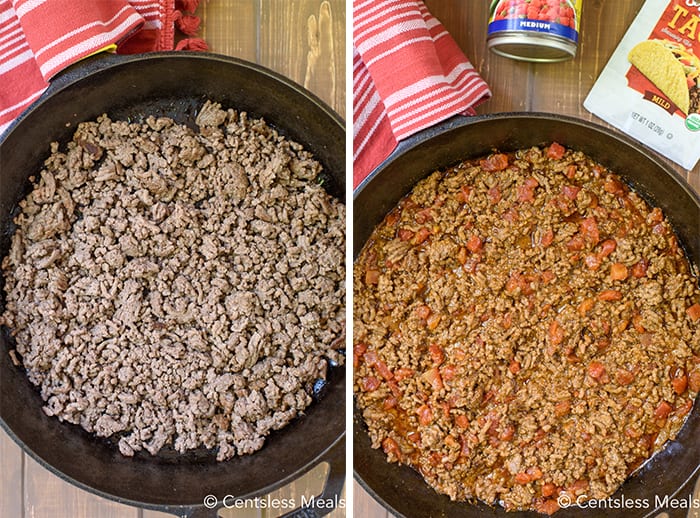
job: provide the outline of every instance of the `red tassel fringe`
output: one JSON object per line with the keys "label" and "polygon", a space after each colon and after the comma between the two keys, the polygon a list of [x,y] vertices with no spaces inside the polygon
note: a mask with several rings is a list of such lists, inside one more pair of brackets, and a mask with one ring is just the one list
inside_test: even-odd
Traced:
{"label": "red tassel fringe", "polygon": [[184,12],[193,13],[197,8],[201,0],[176,0],[175,4],[177,9]]}
{"label": "red tassel fringe", "polygon": [[188,38],[182,40],[178,42],[176,46],[176,50],[197,51],[207,51],[208,47],[207,43],[201,38]]}
{"label": "red tassel fringe", "polygon": [[175,23],[177,28],[186,35],[190,36],[194,36],[198,31],[200,26],[201,20],[199,17],[192,15],[186,14],[188,15],[183,15],[176,19]]}

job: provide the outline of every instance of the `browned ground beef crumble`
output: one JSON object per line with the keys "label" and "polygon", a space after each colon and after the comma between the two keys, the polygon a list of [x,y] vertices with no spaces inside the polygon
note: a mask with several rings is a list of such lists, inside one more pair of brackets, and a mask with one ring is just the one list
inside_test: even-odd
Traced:
{"label": "browned ground beef crumble", "polygon": [[497,153],[431,175],[419,183],[377,227],[357,259],[354,272],[354,392],[375,448],[382,448],[391,462],[402,462],[416,468],[433,488],[455,500],[477,499],[513,510],[533,509],[550,515],[557,510],[559,494],[600,499],[611,495],[630,473],[678,433],[700,388],[700,295],[696,280],[661,209],[651,208],[615,175],[583,155],[554,143],[550,147],[525,149],[509,155]]}
{"label": "browned ground beef crumble", "polygon": [[313,382],[325,378],[328,362],[343,362],[345,290],[345,208],[319,185],[320,164],[298,144],[284,138],[264,122],[207,101],[197,117],[198,132],[165,118],[149,118],[143,123],[113,122],[104,115],[95,122],[82,123],[64,152],[55,143],[37,185],[21,205],[9,254],[3,261],[7,307],[0,321],[9,327],[16,342],[15,363],[22,363],[30,380],[39,387],[47,414],[77,424],[101,437],[116,436],[124,456],[145,449],[154,455],[167,444],[180,452],[201,447],[216,448],[219,461],[258,450],[271,430],[282,428],[311,403]]}

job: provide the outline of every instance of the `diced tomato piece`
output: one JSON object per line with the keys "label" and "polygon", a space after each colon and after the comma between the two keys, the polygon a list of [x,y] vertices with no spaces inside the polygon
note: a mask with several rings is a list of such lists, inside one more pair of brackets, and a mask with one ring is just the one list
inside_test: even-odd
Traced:
{"label": "diced tomato piece", "polygon": [[579,304],[578,308],[578,312],[580,316],[584,316],[594,307],[595,303],[595,299],[591,298],[586,298],[588,299],[585,299]]}
{"label": "diced tomato piece", "polygon": [[549,326],[548,333],[548,337],[551,344],[556,345],[561,344],[565,336],[565,332],[557,320],[552,320]]}
{"label": "diced tomato piece", "polygon": [[629,273],[627,267],[622,263],[613,263],[610,268],[610,278],[614,281],[619,280],[623,280],[627,279]]}
{"label": "diced tomato piece", "polygon": [[443,381],[449,381],[453,379],[456,375],[457,371],[457,367],[452,364],[447,364],[442,367],[440,372],[442,377]]}
{"label": "diced tomato piece", "polygon": [[417,306],[414,310],[414,314],[420,319],[426,320],[430,315],[432,312],[430,307],[426,305],[419,305],[421,306]]}
{"label": "diced tomato piece", "polygon": [[444,387],[443,383],[438,367],[433,367],[424,373],[422,377],[427,383],[429,383],[434,391],[441,391]]}
{"label": "diced tomato piece", "polygon": [[491,204],[495,204],[499,202],[502,198],[502,195],[499,187],[497,186],[493,186],[495,187],[491,187],[487,192],[487,195]]}
{"label": "diced tomato piece", "polygon": [[365,283],[369,285],[378,284],[380,273],[378,270],[372,269],[368,269],[370,270],[366,270],[365,277]]}
{"label": "diced tomato piece", "polygon": [[534,480],[539,480],[543,477],[543,473],[541,469],[537,466],[532,466],[526,470],[526,473],[530,475],[533,481]]}
{"label": "diced tomato piece", "polygon": [[543,284],[547,284],[553,280],[556,276],[552,270],[546,270],[541,273],[541,277]]}
{"label": "diced tomato piece", "polygon": [[426,227],[421,227],[416,233],[413,240],[413,243],[417,245],[423,243],[431,234],[430,230]]}
{"label": "diced tomato piece", "polygon": [[663,220],[663,214],[662,210],[658,207],[654,207],[647,218],[647,221],[650,225],[654,225],[662,222]]}
{"label": "diced tomato piece", "polygon": [[523,485],[530,483],[533,479],[532,478],[528,473],[524,472],[520,472],[515,475],[514,479],[516,483]]}
{"label": "diced tomato piece", "polygon": [[604,258],[611,254],[615,251],[617,246],[617,242],[613,239],[605,239],[600,245],[599,257]]}
{"label": "diced tomato piece", "polygon": [[498,153],[500,154],[493,154],[486,158],[480,161],[480,166],[486,171],[491,172],[505,170],[508,166],[508,159],[507,155]]}
{"label": "diced tomato piece", "polygon": [[622,293],[617,290],[603,290],[598,294],[598,299],[602,301],[618,301],[622,299]]}
{"label": "diced tomato piece", "polygon": [[554,233],[552,229],[547,229],[542,235],[540,239],[540,244],[545,248],[551,245],[554,239]]}
{"label": "diced tomato piece", "polygon": [[512,326],[513,320],[512,314],[509,312],[503,316],[502,323],[502,325],[504,329],[508,329]]}
{"label": "diced tomato piece", "polygon": [[462,414],[460,414],[455,417],[455,424],[459,427],[463,429],[465,429],[469,428],[469,420],[466,415]]}
{"label": "diced tomato piece", "polygon": [[415,213],[414,217],[415,221],[419,224],[423,224],[429,221],[433,221],[432,208],[428,207],[420,210]]}
{"label": "diced tomato piece", "polygon": [[356,342],[353,347],[353,362],[357,367],[362,359],[362,358],[368,347],[366,343],[362,342]]}
{"label": "diced tomato piece", "polygon": [[460,201],[464,202],[468,202],[470,195],[472,191],[472,187],[466,185],[462,185],[460,188],[460,192],[458,195]]}
{"label": "diced tomato piece", "polygon": [[588,254],[584,259],[584,263],[587,267],[589,269],[594,271],[598,270],[601,265],[602,261],[598,254]]}
{"label": "diced tomato piece", "polygon": [[472,253],[476,253],[481,251],[483,246],[483,242],[481,238],[476,234],[472,234],[468,239],[466,245],[467,249]]}
{"label": "diced tomato piece", "polygon": [[584,238],[580,235],[575,235],[567,242],[566,246],[569,251],[582,251],[585,246]]}
{"label": "diced tomato piece", "polygon": [[416,233],[409,229],[403,228],[402,228],[398,230],[398,236],[401,241],[407,241],[412,240]]}
{"label": "diced tomato piece", "polygon": [[521,366],[519,362],[515,360],[512,360],[509,365],[509,370],[512,374],[516,374],[521,371]]}
{"label": "diced tomato piece", "polygon": [[592,361],[588,367],[588,374],[593,378],[597,380],[601,380],[606,372],[605,366],[600,362],[596,361]]}
{"label": "diced tomato piece", "polygon": [[424,426],[427,426],[431,424],[433,420],[433,412],[430,406],[426,404],[420,406],[417,411],[418,415],[419,423]]}
{"label": "diced tomato piece", "polygon": [[575,200],[579,191],[581,190],[581,188],[577,186],[569,185],[563,185],[562,188],[562,194],[571,200]]}
{"label": "diced tomato piece", "polygon": [[548,515],[552,515],[558,511],[560,507],[556,499],[552,498],[547,498],[538,502],[534,505],[537,512]]}
{"label": "diced tomato piece", "polygon": [[466,247],[460,247],[459,252],[458,250],[457,260],[461,265],[465,265],[467,261],[468,257],[468,251]]}
{"label": "diced tomato piece", "polygon": [[696,303],[687,308],[686,312],[689,317],[692,321],[698,321],[700,318],[700,303]]}
{"label": "diced tomato piece", "polygon": [[398,403],[398,401],[396,397],[392,395],[393,396],[388,396],[384,401],[382,405],[385,410],[388,410],[396,407]]}
{"label": "diced tomato piece", "polygon": [[396,225],[396,224],[400,219],[400,210],[394,209],[385,217],[385,223],[388,227],[392,227]]}
{"label": "diced tomato piece", "polygon": [[611,177],[607,177],[605,181],[603,187],[606,192],[619,196],[625,194],[626,192],[625,186],[619,181]]}
{"label": "diced tomato piece", "polygon": [[374,376],[367,376],[362,379],[362,387],[365,392],[371,392],[379,388],[381,384],[380,380]]}
{"label": "diced tomato piece", "polygon": [[519,202],[528,203],[534,201],[534,190],[525,186],[518,186],[517,191],[517,198]]}
{"label": "diced tomato piece", "polygon": [[539,186],[539,182],[536,178],[531,176],[531,177],[526,178],[524,181],[524,186],[530,189],[533,189]]}
{"label": "diced tomato piece", "polygon": [[404,367],[399,367],[401,368],[396,369],[394,373],[394,380],[398,382],[414,375],[414,373],[413,369],[408,368]]}
{"label": "diced tomato piece", "polygon": [[376,351],[372,350],[373,349],[369,349],[364,353],[364,358],[367,364],[368,365],[373,367],[379,359],[378,355],[377,355]]}
{"label": "diced tomato piece", "polygon": [[662,401],[655,410],[654,414],[657,419],[666,419],[670,414],[673,409],[670,403],[666,401]]}
{"label": "diced tomato piece", "polygon": [[421,440],[421,436],[420,432],[415,431],[411,431],[406,434],[407,439],[413,443],[416,444],[420,444]]}
{"label": "diced tomato piece", "polygon": [[566,149],[561,145],[555,142],[554,142],[547,148],[547,156],[552,159],[560,159],[564,156]]}
{"label": "diced tomato piece", "polygon": [[511,425],[507,425],[502,431],[499,436],[500,441],[511,441],[515,434],[515,428]]}
{"label": "diced tomato piece", "polygon": [[443,348],[434,343],[429,345],[429,352],[433,365],[438,366],[444,362],[445,358],[445,354]]}
{"label": "diced tomato piece", "polygon": [[511,207],[506,211],[502,213],[502,218],[506,221],[510,223],[513,223],[519,220],[519,214],[518,210],[514,207]]}
{"label": "diced tomato piece", "polygon": [[693,369],[688,375],[688,386],[691,391],[696,393],[700,392],[700,368]]}
{"label": "diced tomato piece", "polygon": [[551,496],[555,493],[556,489],[556,487],[553,483],[549,482],[542,485],[541,489],[541,493],[543,497],[547,497]]}
{"label": "diced tomato piece", "polygon": [[565,175],[570,179],[574,179],[576,174],[577,170],[576,166],[572,164],[568,166],[565,172]]}
{"label": "diced tomato piece", "polygon": [[628,385],[632,383],[635,378],[635,374],[627,369],[619,368],[615,374],[615,379],[618,384],[623,385]]}
{"label": "diced tomato piece", "polygon": [[682,417],[688,414],[692,408],[693,406],[693,400],[691,399],[687,399],[677,407],[674,413],[678,416]]}
{"label": "diced tomato piece", "polygon": [[641,278],[645,277],[648,269],[648,263],[646,260],[642,259],[634,265],[631,270],[632,275],[636,278]]}
{"label": "diced tomato piece", "polygon": [[641,333],[646,333],[646,329],[644,327],[642,323],[642,316],[638,313],[636,313],[632,318],[633,327],[638,333],[643,334]]}
{"label": "diced tomato piece", "polygon": [[600,238],[599,231],[596,218],[592,216],[582,220],[580,224],[581,230],[586,239],[594,245],[598,243]]}
{"label": "diced tomato piece", "polygon": [[571,408],[571,401],[567,399],[556,403],[554,409],[555,415],[559,417],[563,417],[569,413]]}
{"label": "diced tomato piece", "polygon": [[393,378],[393,374],[386,364],[383,360],[378,359],[375,363],[374,367],[381,376],[386,380],[390,380]]}
{"label": "diced tomato piece", "polygon": [[679,395],[683,394],[686,390],[688,386],[688,377],[682,369],[678,369],[676,374],[671,381],[672,387],[675,393]]}
{"label": "diced tomato piece", "polygon": [[439,314],[431,314],[431,315],[427,317],[426,322],[427,328],[432,331],[434,331],[438,326],[441,319],[441,315]]}
{"label": "diced tomato piece", "polygon": [[382,442],[382,448],[384,452],[388,455],[394,455],[400,462],[401,458],[401,453],[397,442],[393,438],[387,437]]}

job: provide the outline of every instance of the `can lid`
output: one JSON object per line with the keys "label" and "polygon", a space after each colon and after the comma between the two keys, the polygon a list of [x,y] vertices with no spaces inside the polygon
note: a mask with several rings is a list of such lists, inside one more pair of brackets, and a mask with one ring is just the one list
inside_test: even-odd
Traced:
{"label": "can lid", "polygon": [[500,34],[490,37],[488,41],[488,47],[496,54],[518,60],[537,62],[558,62],[573,58],[576,54],[576,43],[566,39],[551,35],[544,35],[519,31],[515,31],[505,34]]}

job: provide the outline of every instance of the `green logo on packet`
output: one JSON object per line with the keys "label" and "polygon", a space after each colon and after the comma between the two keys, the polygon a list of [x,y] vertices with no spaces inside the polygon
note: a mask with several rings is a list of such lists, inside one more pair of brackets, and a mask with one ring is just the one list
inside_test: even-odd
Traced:
{"label": "green logo on packet", "polygon": [[691,131],[700,131],[700,114],[695,113],[688,115],[685,122],[685,126]]}

